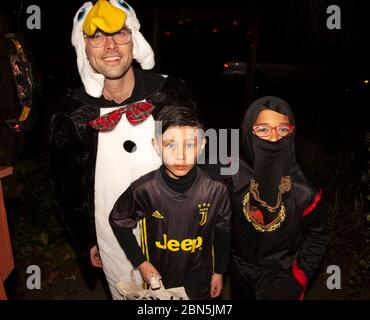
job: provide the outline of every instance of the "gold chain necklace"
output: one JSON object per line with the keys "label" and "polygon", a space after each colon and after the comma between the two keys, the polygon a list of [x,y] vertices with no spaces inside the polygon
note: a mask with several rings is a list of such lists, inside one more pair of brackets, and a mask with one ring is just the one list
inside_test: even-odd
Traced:
{"label": "gold chain necklace", "polygon": [[262,232],[270,232],[274,231],[279,228],[281,224],[284,220],[286,215],[286,209],[283,203],[281,203],[281,208],[276,218],[270,223],[266,225],[262,224],[257,221],[252,217],[249,215],[250,197],[250,192],[248,192],[244,197],[242,202],[243,206],[243,210],[245,218],[250,222],[257,231]]}
{"label": "gold chain necklace", "polygon": [[278,193],[276,205],[273,207],[269,205],[264,201],[260,199],[260,195],[258,189],[259,185],[255,180],[254,178],[251,179],[250,190],[254,198],[261,206],[266,207],[269,212],[275,212],[277,208],[279,208],[281,204],[282,200],[282,195],[287,192],[289,192],[292,188],[291,177],[289,176],[283,176],[281,179],[279,186],[279,193]]}

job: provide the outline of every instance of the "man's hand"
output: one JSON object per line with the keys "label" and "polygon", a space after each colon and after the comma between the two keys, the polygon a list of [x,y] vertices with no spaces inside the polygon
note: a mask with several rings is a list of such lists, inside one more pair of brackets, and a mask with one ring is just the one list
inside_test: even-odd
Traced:
{"label": "man's hand", "polygon": [[143,279],[146,283],[150,284],[150,280],[153,275],[159,278],[161,278],[161,275],[153,265],[147,261],[145,261],[141,264],[140,264],[138,268],[141,274]]}
{"label": "man's hand", "polygon": [[210,288],[210,294],[211,298],[215,298],[219,296],[222,290],[223,286],[223,278],[222,274],[218,274],[214,273],[212,276]]}
{"label": "man's hand", "polygon": [[98,249],[96,244],[95,246],[90,249],[90,254],[91,264],[95,267],[102,268],[103,266],[103,265]]}

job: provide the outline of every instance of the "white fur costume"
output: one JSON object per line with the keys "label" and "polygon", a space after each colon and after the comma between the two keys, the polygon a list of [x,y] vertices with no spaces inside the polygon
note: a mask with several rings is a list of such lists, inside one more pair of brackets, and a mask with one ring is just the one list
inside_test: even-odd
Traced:
{"label": "white fur costume", "polygon": [[[158,168],[161,162],[150,141],[154,136],[154,120],[151,116],[141,123],[134,126],[127,119],[124,114],[113,131],[99,132],[95,174],[95,220],[98,244],[105,274],[109,284],[113,299],[123,299],[116,288],[118,281],[130,285],[132,270],[134,275],[135,285],[141,285],[142,281],[139,271],[135,270],[125,255],[113,233],[108,220],[110,212],[118,198],[134,180],[147,173]],[[76,50],[78,70],[87,93],[94,97],[101,97],[105,79],[103,75],[95,73],[91,67],[86,55],[82,27],[85,18],[93,6],[91,2],[86,2],[75,14],[72,35],[72,43]],[[125,24],[132,30],[133,52],[133,58],[138,61],[143,69],[151,69],[154,65],[154,55],[150,46],[139,31],[140,25],[132,8],[122,0],[111,0],[110,2],[116,7],[125,11],[127,15]],[[136,145],[136,151],[131,153],[124,150],[123,143],[127,140],[132,140]],[[113,108],[100,108],[101,115],[111,112],[119,107]],[[134,231],[138,240],[138,226]]]}
{"label": "white fur costume", "polygon": [[[131,272],[133,268],[117,241],[109,224],[108,218],[111,210],[118,197],[123,193],[132,182],[141,176],[159,167],[161,162],[151,143],[151,138],[154,137],[154,120],[152,116],[139,125],[132,125],[124,115],[113,131],[99,133],[98,140],[98,149],[96,163],[95,186],[95,217],[97,236],[100,254],[103,261],[104,271],[108,281],[114,299],[122,299],[116,288],[117,281],[130,284],[131,280]],[[130,140],[136,143],[137,150],[132,153],[126,152],[123,148],[123,141]],[[142,281],[139,271],[134,270],[136,285],[141,285]],[[111,111],[117,108],[105,108],[101,110],[101,114]],[[139,231],[137,226],[134,232],[139,244]]]}

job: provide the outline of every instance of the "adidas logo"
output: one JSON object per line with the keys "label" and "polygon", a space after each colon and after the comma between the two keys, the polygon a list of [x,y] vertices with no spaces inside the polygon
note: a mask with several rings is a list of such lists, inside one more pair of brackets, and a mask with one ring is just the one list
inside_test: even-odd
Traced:
{"label": "adidas logo", "polygon": [[152,216],[159,219],[164,219],[164,217],[157,209],[156,211],[152,213]]}

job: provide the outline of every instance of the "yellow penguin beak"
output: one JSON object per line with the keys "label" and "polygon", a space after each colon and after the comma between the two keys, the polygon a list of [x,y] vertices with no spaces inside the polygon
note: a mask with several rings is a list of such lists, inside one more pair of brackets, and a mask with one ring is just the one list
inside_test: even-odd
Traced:
{"label": "yellow penguin beak", "polygon": [[124,25],[126,18],[126,14],[124,11],[119,9],[106,0],[99,0],[92,8],[86,17],[83,25],[83,29],[84,33],[90,36],[94,34],[98,28],[99,29],[107,33],[114,33],[119,31]]}

